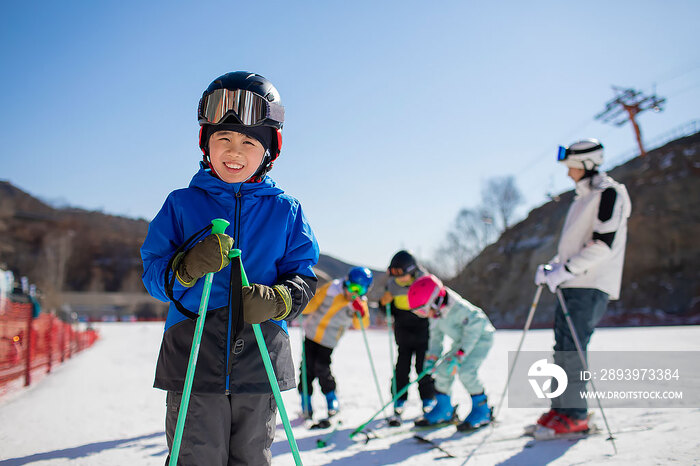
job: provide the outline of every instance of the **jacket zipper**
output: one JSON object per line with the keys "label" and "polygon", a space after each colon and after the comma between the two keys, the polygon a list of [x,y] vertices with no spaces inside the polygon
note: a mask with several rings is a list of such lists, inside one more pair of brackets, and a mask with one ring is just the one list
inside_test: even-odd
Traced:
{"label": "jacket zipper", "polygon": [[[233,317],[232,306],[232,302],[228,302],[228,326],[226,352],[226,366],[225,389],[225,394],[230,395],[230,378],[232,365],[230,360],[231,356],[232,326]],[[241,195],[239,186],[239,191],[235,192],[234,212],[233,216],[234,234],[234,248],[238,248],[239,236],[239,230],[238,219],[236,214],[238,210]]]}

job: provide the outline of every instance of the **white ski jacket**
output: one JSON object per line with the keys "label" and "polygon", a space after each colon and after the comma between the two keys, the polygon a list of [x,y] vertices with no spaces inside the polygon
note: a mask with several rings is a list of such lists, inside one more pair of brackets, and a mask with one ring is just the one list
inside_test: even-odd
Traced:
{"label": "white ski jacket", "polygon": [[619,298],[627,233],[627,220],[631,212],[631,203],[625,186],[617,182],[603,172],[579,181],[576,185],[576,196],[569,209],[561,234],[558,246],[558,256],[553,260],[565,263],[566,267],[575,277],[559,285],[562,288],[591,288],[598,289],[608,294],[611,301]]}

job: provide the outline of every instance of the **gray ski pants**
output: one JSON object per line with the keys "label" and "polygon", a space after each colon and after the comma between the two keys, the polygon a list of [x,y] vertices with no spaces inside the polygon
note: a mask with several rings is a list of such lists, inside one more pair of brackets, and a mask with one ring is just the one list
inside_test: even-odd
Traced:
{"label": "gray ski pants", "polygon": [[[271,447],[275,434],[277,405],[272,394],[193,394],[190,398],[186,422],[178,458],[178,466],[258,466],[271,465]],[[168,391],[166,399],[166,435],[169,452],[172,446],[182,394],[178,392]],[[165,461],[167,466],[170,456]]]}
{"label": "gray ski pants", "polygon": [[[560,304],[555,310],[554,329],[555,338],[554,353],[554,362],[566,371],[568,378],[567,388],[561,396],[552,399],[551,408],[574,419],[585,419],[587,415],[587,400],[581,397],[579,393],[586,390],[586,382],[580,380],[579,371],[584,370],[571,333]],[[599,289],[576,288],[565,288],[561,290],[585,357],[588,344],[596,326],[603,316],[607,308],[608,300],[608,295]],[[557,388],[556,379],[552,379],[552,392]]]}

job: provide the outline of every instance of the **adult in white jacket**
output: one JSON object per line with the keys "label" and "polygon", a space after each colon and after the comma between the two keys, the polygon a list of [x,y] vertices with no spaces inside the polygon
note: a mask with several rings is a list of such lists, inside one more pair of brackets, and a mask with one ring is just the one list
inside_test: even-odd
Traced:
{"label": "adult in white jacket", "polygon": [[[547,285],[553,293],[560,288],[584,354],[595,327],[606,311],[608,302],[619,297],[627,233],[627,220],[631,211],[631,204],[626,188],[598,169],[603,161],[603,145],[595,139],[586,139],[575,143],[566,148],[559,147],[558,161],[568,166],[568,175],[576,184],[576,195],[569,209],[558,244],[558,254],[550,263],[539,266],[535,278],[536,285]],[[582,368],[571,333],[560,305],[555,312],[554,330],[555,334],[554,361],[567,371],[569,383],[563,395],[552,399],[551,410],[540,417],[537,424],[558,434],[588,430],[586,399],[578,394],[585,389],[585,382],[580,381],[579,372]]]}

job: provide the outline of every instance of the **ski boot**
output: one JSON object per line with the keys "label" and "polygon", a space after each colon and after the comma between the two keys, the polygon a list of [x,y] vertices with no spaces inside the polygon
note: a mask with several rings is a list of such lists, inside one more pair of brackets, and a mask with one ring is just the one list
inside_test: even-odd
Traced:
{"label": "ski boot", "polygon": [[422,417],[415,421],[415,425],[418,427],[432,426],[449,422],[453,420],[455,413],[455,409],[452,405],[450,395],[439,393],[435,395],[436,403],[432,409]]}
{"label": "ski boot", "polygon": [[535,424],[527,425],[524,429],[524,433],[527,435],[531,435],[537,430],[539,426],[544,426],[558,413],[553,409],[549,409],[551,410],[541,415]]}
{"label": "ski boot", "polygon": [[486,394],[482,393],[477,395],[471,395],[472,401],[472,407],[471,411],[464,421],[457,426],[457,430],[461,432],[467,432],[472,431],[489,424],[492,419],[492,410],[487,403],[487,399]]}
{"label": "ski boot", "polygon": [[435,398],[429,398],[431,399],[426,399],[422,400],[422,407],[423,413],[427,413],[428,412],[435,406],[437,402],[436,402]]}
{"label": "ski boot", "polygon": [[307,395],[301,394],[302,417],[307,420],[311,420],[313,416],[313,410],[311,406],[311,395]]}
{"label": "ski boot", "polygon": [[566,415],[558,412],[543,426],[539,425],[533,434],[536,439],[552,439],[560,436],[564,437],[571,434],[586,434],[589,430],[588,418],[580,419],[573,419]]}
{"label": "ski boot", "polygon": [[401,416],[404,410],[405,405],[406,401],[405,399],[397,399],[394,404],[394,414],[398,416]]}
{"label": "ski boot", "polygon": [[327,405],[328,416],[329,418],[336,415],[339,411],[339,403],[334,390],[330,392],[325,394]]}
{"label": "ski boot", "polygon": [[387,418],[387,424],[391,427],[397,427],[402,424],[401,417],[402,413],[403,413],[406,400],[404,399],[397,399],[394,403],[394,413]]}

